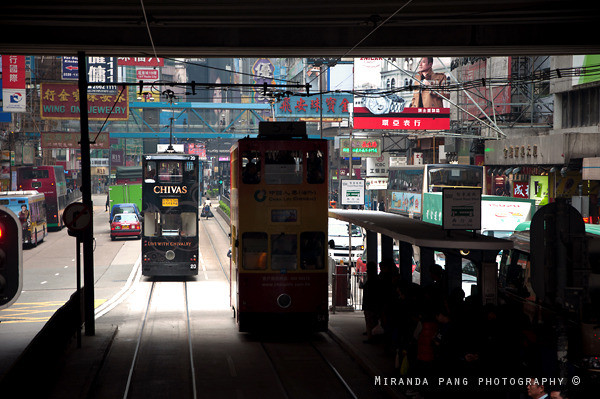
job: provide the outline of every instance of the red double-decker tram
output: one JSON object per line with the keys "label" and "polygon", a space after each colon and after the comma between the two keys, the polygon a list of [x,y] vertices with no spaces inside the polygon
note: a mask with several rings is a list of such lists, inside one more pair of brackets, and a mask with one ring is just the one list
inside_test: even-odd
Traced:
{"label": "red double-decker tram", "polygon": [[286,327],[314,331],[326,331],[328,322],[327,217],[328,204],[327,153],[327,140],[307,138],[305,123],[261,122],[258,137],[239,140],[231,149],[231,304],[235,312],[240,331],[270,330],[274,327]]}

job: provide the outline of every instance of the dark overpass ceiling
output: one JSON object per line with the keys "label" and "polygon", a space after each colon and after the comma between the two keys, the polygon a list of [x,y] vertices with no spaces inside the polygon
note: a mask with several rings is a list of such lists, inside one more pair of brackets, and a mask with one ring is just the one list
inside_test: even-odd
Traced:
{"label": "dark overpass ceiling", "polygon": [[[403,1],[371,0],[225,0],[205,1],[183,0],[143,0],[156,50],[159,56],[172,57],[266,56],[337,57],[424,55],[442,56],[570,54],[591,54],[600,53],[598,0],[414,0]],[[145,24],[140,0],[14,0],[0,5],[0,52],[7,54],[48,55],[75,55],[77,51],[85,51],[91,55],[149,56],[154,54]],[[397,12],[395,16],[382,24],[384,20]]]}

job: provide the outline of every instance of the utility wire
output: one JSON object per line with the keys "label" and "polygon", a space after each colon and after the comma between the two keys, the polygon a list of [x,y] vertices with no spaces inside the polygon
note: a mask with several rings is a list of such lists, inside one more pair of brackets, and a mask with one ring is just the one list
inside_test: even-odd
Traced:
{"label": "utility wire", "polygon": [[148,21],[144,5],[144,1],[142,0],[140,0],[141,5],[144,17],[145,23],[149,36],[151,44],[155,56],[158,60],[158,57],[155,46],[153,40]]}
{"label": "utility wire", "polygon": [[[367,39],[374,33],[382,26],[386,24],[387,22],[410,4],[414,0],[409,0],[392,14],[388,17],[381,23],[375,26],[373,30],[372,30],[362,39],[350,49],[341,56],[336,59],[336,63],[349,54]],[[325,70],[326,71],[320,71],[309,83],[309,84],[313,82],[320,77],[322,73],[326,72],[330,68],[329,64]]]}

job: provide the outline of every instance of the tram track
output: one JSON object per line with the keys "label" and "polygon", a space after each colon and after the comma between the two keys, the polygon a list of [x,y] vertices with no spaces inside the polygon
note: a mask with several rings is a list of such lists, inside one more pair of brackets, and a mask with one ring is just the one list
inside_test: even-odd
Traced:
{"label": "tram track", "polygon": [[[187,376],[190,381],[186,389],[186,384],[177,384],[177,392],[173,392],[172,384],[170,387],[169,397],[188,397],[197,398],[196,378],[192,340],[192,333],[188,299],[188,289],[186,280],[180,283],[152,281],[135,348],[129,369],[127,381],[123,394],[123,399],[151,397],[174,380],[183,382]],[[156,368],[156,361],[170,365],[168,369],[161,367]],[[189,366],[185,366],[181,360],[186,354],[189,360]],[[184,328],[187,339],[182,339],[181,334]],[[179,321],[184,320],[184,326]],[[175,295],[178,290],[180,295]]]}
{"label": "tram track", "polygon": [[[223,264],[216,245],[211,237],[211,235],[207,228],[206,223],[210,220],[201,219],[202,223],[201,224],[204,230],[209,242],[212,249],[216,257],[218,263],[226,278],[228,283],[230,283],[230,277]],[[215,215],[212,220],[217,224],[226,237],[229,237],[229,234],[218,220],[218,219]]]}
{"label": "tram track", "polygon": [[[283,396],[283,398],[324,397],[349,398],[355,399],[359,398],[344,377],[311,340],[305,341],[261,339],[260,344],[270,362]],[[311,381],[311,384],[302,383],[302,381]]]}

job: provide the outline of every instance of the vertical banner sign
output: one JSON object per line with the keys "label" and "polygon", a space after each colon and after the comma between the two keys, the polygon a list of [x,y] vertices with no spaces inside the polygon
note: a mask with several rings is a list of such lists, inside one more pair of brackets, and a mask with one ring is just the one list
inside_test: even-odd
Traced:
{"label": "vertical banner sign", "polygon": [[2,82],[3,100],[3,112],[26,112],[26,92],[25,77],[26,73],[25,66],[25,56],[5,55],[2,58],[2,74],[3,78]]}
{"label": "vertical banner sign", "polygon": [[[116,83],[118,78],[117,67],[117,60],[113,57],[88,57],[87,68],[88,83]],[[88,94],[113,94],[117,93],[117,85],[112,85],[110,86],[88,86]]]}

